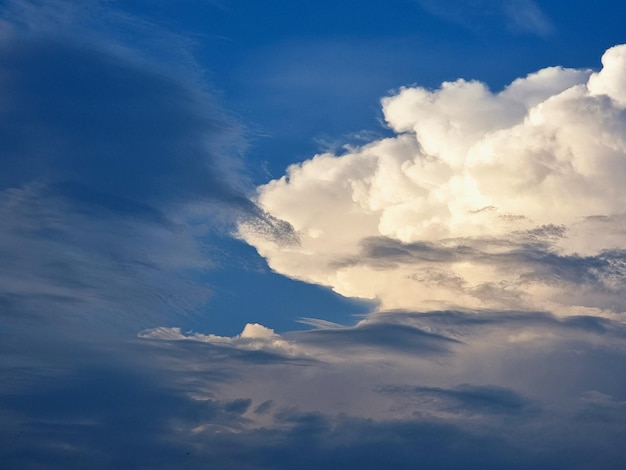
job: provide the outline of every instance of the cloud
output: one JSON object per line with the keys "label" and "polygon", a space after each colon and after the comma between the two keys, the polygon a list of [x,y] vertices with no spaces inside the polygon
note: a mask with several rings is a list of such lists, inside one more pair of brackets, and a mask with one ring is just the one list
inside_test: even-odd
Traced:
{"label": "cloud", "polygon": [[443,419],[457,418],[466,418],[475,419],[481,417],[489,417],[493,415],[516,415],[528,412],[532,405],[529,401],[512,390],[496,386],[484,385],[461,384],[451,388],[429,387],[422,387],[386,386],[381,388],[381,393],[401,395],[415,409],[414,413],[424,416],[437,416]]}
{"label": "cloud", "polygon": [[[526,468],[530,465],[552,468],[581,464],[609,469],[624,464],[620,444],[624,437],[626,380],[615,374],[624,360],[624,324],[592,316],[560,318],[545,313],[509,312],[425,312],[389,311],[372,314],[354,326],[280,334],[300,356],[250,346],[252,341],[276,341],[279,335],[259,325],[246,327],[243,334],[230,338],[191,334],[164,328],[143,335],[139,343],[120,341],[101,350],[86,349],[76,337],[72,341],[44,337],[26,353],[18,348],[22,338],[7,338],[2,344],[4,361],[13,364],[0,388],[0,443],[8,468],[35,466],[42,461],[63,465],[115,468],[120,466],[196,468],[207,463],[224,468],[314,468],[344,468],[347,462],[377,469],[383,461],[400,468],[412,468],[417,460],[436,468],[449,468],[471,461],[476,468]],[[16,347],[21,361],[13,361]],[[413,332],[407,341],[403,332]]]}
{"label": "cloud", "polygon": [[80,44],[66,32],[54,34],[47,31],[40,33],[10,32],[4,35],[0,50],[0,61],[3,70],[2,93],[4,97],[2,136],[5,146],[4,169],[1,184],[3,188],[19,186],[38,181],[53,184],[71,185],[64,195],[71,197],[74,190],[84,189],[97,198],[155,206],[160,210],[166,210],[177,204],[208,200],[243,204],[243,195],[235,174],[229,172],[224,150],[242,144],[237,123],[217,106],[212,98],[193,77],[186,79],[169,75],[156,60],[148,57],[142,59],[118,50],[92,33]]}
{"label": "cloud", "polygon": [[[211,290],[194,279],[213,264],[204,237],[213,233],[229,233],[239,217],[276,238],[292,236],[288,225],[265,214],[247,198],[252,189],[241,169],[240,157],[245,145],[241,126],[223,109],[201,79],[201,69],[184,51],[184,39],[95,0],[79,5],[63,1],[9,1],[0,10],[0,139],[3,143],[0,164],[0,212],[4,221],[0,233],[0,297],[10,306],[5,316],[39,316],[45,321],[93,317],[104,328],[145,328],[166,314],[182,315],[196,310],[206,302]],[[128,29],[133,30],[133,42],[128,39]]]}
{"label": "cloud", "polygon": [[305,356],[305,354],[299,350],[271,329],[259,324],[249,324],[245,325],[244,329],[240,334],[233,337],[228,337],[211,334],[207,335],[196,333],[183,334],[180,328],[175,327],[169,328],[162,327],[145,330],[139,333],[137,337],[145,339],[176,341],[184,340],[207,343],[209,344],[230,347],[251,351],[263,351],[280,355],[291,356]]}
{"label": "cloud", "polygon": [[618,315],[626,311],[623,301],[624,285],[623,183],[626,179],[625,117],[622,86],[626,46],[615,46],[603,55],[603,68],[598,72],[550,67],[516,80],[496,94],[479,82],[461,80],[443,83],[439,89],[404,88],[381,102],[386,121],[397,136],[372,142],[337,155],[326,153],[288,168],[287,175],[258,188],[258,203],[265,211],[293,226],[301,243],[280,248],[245,223],[240,225],[240,236],[258,249],[274,270],[287,276],[327,286],[346,296],[378,299],[382,309],[479,308],[546,310],[564,314]]}
{"label": "cloud", "polygon": [[[228,350],[265,352],[272,355],[279,361],[283,360],[289,362],[296,359],[330,362],[352,361],[356,358],[374,358],[386,354],[395,354],[413,357],[422,356],[426,357],[445,356],[460,341],[456,338],[433,332],[404,321],[388,321],[395,316],[387,315],[383,321],[378,321],[376,316],[362,320],[352,327],[338,325],[300,332],[289,332],[285,335],[279,335],[271,329],[258,324],[247,324],[239,335],[231,337],[190,332],[184,334],[179,327],[161,327],[148,329],[138,333],[138,337],[142,339],[162,341],[185,341],[203,343]],[[317,324],[316,319],[310,319],[312,323]]]}
{"label": "cloud", "polygon": [[458,24],[475,31],[480,31],[492,27],[503,19],[508,30],[513,33],[545,36],[553,32],[554,28],[550,20],[536,3],[532,0],[515,0],[504,2],[497,0],[473,0],[469,1],[455,0],[447,0],[438,2],[433,0],[417,0],[418,4],[428,12],[445,20]]}
{"label": "cloud", "polygon": [[[353,326],[275,334],[263,328],[264,334],[254,339],[239,335],[232,337],[182,333],[177,329],[156,328],[139,334],[149,346],[166,355],[179,348],[188,351],[175,366],[180,372],[219,369],[228,372],[228,379],[218,381],[223,394],[251,397],[255,406],[272,399],[275,408],[288,407],[311,409],[326,413],[353,413],[358,416],[380,419],[389,416],[389,403],[379,390],[406,392],[414,390],[443,397],[483,396],[497,408],[504,403],[518,403],[520,409],[530,412],[530,401],[542,401],[552,407],[567,407],[569,402],[577,403],[582,391],[593,389],[617,398],[626,393],[626,381],[616,380],[602,363],[618,362],[624,353],[623,343],[626,333],[622,323],[595,317],[558,317],[544,313],[517,311],[449,311],[429,312],[385,311],[370,315]],[[273,353],[272,360],[254,362],[249,352]],[[520,370],[528,371],[530,375],[519,375]],[[287,343],[290,348],[274,346]],[[217,384],[212,377],[207,383]],[[399,416],[408,416],[404,410]]]}
{"label": "cloud", "polygon": [[[215,432],[208,417],[206,425],[178,420],[177,439],[184,439],[202,456],[224,464],[243,457],[253,469],[271,462],[278,468],[318,464],[330,468],[361,461],[375,468],[377,460],[366,449],[375,449],[377,457],[409,469],[418,458],[445,469],[471,459],[476,468],[536,465],[552,468],[581,462],[606,469],[624,462],[618,451],[623,432],[626,381],[616,378],[614,370],[624,359],[624,324],[596,317],[558,317],[544,313],[501,311],[450,311],[428,312],[387,311],[370,315],[354,326],[286,333],[292,348],[308,355],[308,361],[295,361],[288,354],[276,355],[272,361],[255,361],[243,355],[253,352],[241,336],[217,339],[193,335],[177,336],[152,334],[143,345],[151,349],[152,364],[170,369],[169,387],[209,398],[225,410],[238,410],[241,423],[235,432]],[[276,334],[257,326],[256,338],[275,338]],[[407,341],[403,339],[406,331],[421,332]]]}

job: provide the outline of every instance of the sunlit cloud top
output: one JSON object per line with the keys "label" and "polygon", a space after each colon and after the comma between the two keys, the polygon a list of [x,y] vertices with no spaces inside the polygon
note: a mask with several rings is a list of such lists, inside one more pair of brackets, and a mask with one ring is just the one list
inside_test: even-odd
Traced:
{"label": "sunlit cloud top", "polygon": [[624,222],[626,163],[626,82],[626,46],[614,46],[603,55],[603,68],[599,72],[550,67],[516,80],[496,94],[480,82],[460,80],[444,83],[436,90],[409,86],[382,100],[385,119],[397,136],[375,141],[360,148],[347,148],[343,155],[323,154],[289,168],[286,176],[258,188],[258,203],[272,215],[293,225],[301,242],[285,248],[243,223],[240,228],[241,236],[257,248],[275,270],[292,277],[329,286],[342,295],[378,299],[382,308],[422,309],[429,307],[548,309],[561,314],[615,315],[626,311],[624,299]]}

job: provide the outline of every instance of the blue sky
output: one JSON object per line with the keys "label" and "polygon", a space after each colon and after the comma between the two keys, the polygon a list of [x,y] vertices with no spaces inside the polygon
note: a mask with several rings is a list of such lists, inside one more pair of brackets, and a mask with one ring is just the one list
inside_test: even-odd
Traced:
{"label": "blue sky", "polygon": [[622,20],[626,8],[610,1],[561,3],[535,0],[395,0],[391,2],[253,2],[245,0],[125,1],[8,0],[0,2],[0,378],[0,458],[7,469],[105,468],[200,468],[265,469],[310,468],[622,468],[625,463],[626,383],[620,371],[626,366],[626,240],[624,236],[626,197],[626,49]]}

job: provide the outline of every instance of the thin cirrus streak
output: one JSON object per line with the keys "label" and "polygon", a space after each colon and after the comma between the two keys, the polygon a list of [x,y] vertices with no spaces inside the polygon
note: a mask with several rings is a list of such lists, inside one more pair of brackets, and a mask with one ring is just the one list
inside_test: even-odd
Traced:
{"label": "thin cirrus streak", "polygon": [[510,32],[518,34],[528,34],[546,36],[555,31],[554,27],[550,20],[537,4],[532,0],[511,0],[507,2],[496,0],[476,0],[471,2],[456,0],[437,1],[431,0],[417,0],[418,4],[428,12],[447,21],[461,25],[471,30],[479,31],[490,25],[488,20],[491,16],[503,20],[504,24]]}

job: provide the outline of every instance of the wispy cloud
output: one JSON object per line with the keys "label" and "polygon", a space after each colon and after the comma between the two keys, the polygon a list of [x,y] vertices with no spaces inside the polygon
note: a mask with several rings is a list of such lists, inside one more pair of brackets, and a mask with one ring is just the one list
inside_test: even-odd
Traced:
{"label": "wispy cloud", "polygon": [[520,34],[531,34],[541,36],[546,36],[554,31],[554,27],[549,19],[534,0],[513,0],[509,1],[493,0],[446,0],[442,1],[430,0],[417,0],[418,4],[428,12],[450,22],[456,23],[472,30],[478,31],[492,28],[502,20],[510,32]]}
{"label": "wispy cloud", "polygon": [[[201,70],[184,51],[185,39],[95,1],[78,5],[71,2],[10,1],[3,5],[0,41],[1,97],[0,139],[3,143],[0,165],[0,211],[5,222],[0,230],[1,285],[0,294],[17,316],[28,314],[63,319],[96,316],[106,325],[148,326],[142,321],[166,313],[184,314],[204,304],[211,290],[194,282],[193,275],[211,266],[212,261],[201,237],[213,231],[229,232],[240,217],[277,239],[292,236],[288,224],[271,218],[248,199],[251,187],[241,171],[239,159],[245,144],[240,125],[221,108],[201,78]],[[159,43],[167,38],[168,45],[144,47],[152,38]],[[132,42],[122,32],[133,29]]]}
{"label": "wispy cloud", "polygon": [[[296,360],[292,354],[275,355],[265,362],[245,358],[252,352],[243,335],[231,338],[188,335],[143,334],[147,347],[159,349],[159,345],[168,345],[153,357],[172,367],[174,380],[193,378],[194,390],[208,392],[214,397],[247,397],[244,430],[227,438],[246,443],[246,451],[258,459],[255,437],[261,429],[266,437],[261,442],[272,447],[278,464],[303,465],[313,457],[305,452],[291,459],[285,455],[299,439],[305,439],[313,454],[324,449],[328,465],[334,465],[346,451],[351,462],[357,461],[357,440],[364,439],[388,460],[397,461],[400,469],[416,458],[438,461],[442,466],[459,464],[454,458],[472,458],[476,466],[510,466],[551,461],[561,464],[570,458],[564,450],[575,443],[578,462],[588,462],[594,452],[606,452],[606,469],[620,460],[617,452],[626,386],[625,380],[616,380],[610,369],[625,359],[623,343],[626,333],[622,323],[591,317],[560,318],[544,313],[501,311],[454,311],[424,312],[388,311],[371,315],[354,326],[290,333],[281,336],[297,354],[309,356],[307,361]],[[215,444],[215,433],[194,433],[192,441],[203,444],[209,453]],[[456,450],[452,462],[441,454],[451,444]],[[172,363],[179,347],[184,347],[185,354]],[[221,380],[213,371],[227,372]],[[433,447],[432,432],[438,444]]]}

